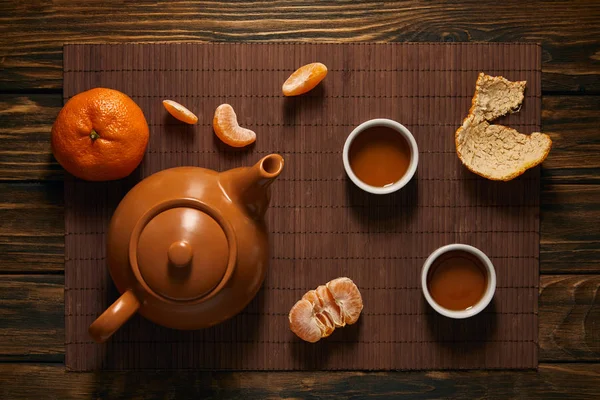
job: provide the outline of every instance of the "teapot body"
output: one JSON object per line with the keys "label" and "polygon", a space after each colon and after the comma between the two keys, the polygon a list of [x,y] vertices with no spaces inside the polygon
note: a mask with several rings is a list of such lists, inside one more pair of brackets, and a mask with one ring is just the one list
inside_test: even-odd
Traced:
{"label": "teapot body", "polygon": [[117,207],[110,222],[107,240],[107,262],[111,277],[122,296],[89,327],[90,335],[98,342],[104,342],[129,318],[137,312],[149,320],[166,327],[185,330],[206,328],[227,320],[242,311],[259,291],[267,272],[269,256],[268,234],[263,217],[270,199],[269,185],[283,169],[283,159],[277,155],[268,155],[252,167],[238,168],[220,173],[199,167],[180,167],[164,170],[147,177],[130,190]]}
{"label": "teapot body", "polygon": [[[112,278],[119,291],[123,293],[132,288],[141,304],[139,313],[149,320],[164,326],[177,329],[196,329],[209,327],[232,317],[241,311],[254,297],[262,285],[267,271],[269,257],[268,250],[268,237],[263,219],[256,219],[242,206],[233,202],[223,190],[219,182],[219,174],[213,171],[196,167],[180,167],[161,171],[147,178],[131,190],[118,206],[111,221],[107,242],[108,247],[107,256],[109,270]],[[174,192],[179,197],[201,199],[205,203],[219,210],[232,226],[236,237],[238,254],[243,256],[238,258],[233,272],[227,284],[210,298],[202,301],[184,302],[176,301],[146,292],[137,280],[129,262],[128,247],[131,235],[137,222],[141,219],[145,211],[172,200]]]}

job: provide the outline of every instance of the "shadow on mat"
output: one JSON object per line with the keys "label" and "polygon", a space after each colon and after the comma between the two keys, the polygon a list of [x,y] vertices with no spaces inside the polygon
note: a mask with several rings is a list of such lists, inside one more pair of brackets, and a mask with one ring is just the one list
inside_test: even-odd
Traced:
{"label": "shadow on mat", "polygon": [[479,351],[486,346],[487,341],[493,340],[497,329],[497,319],[498,315],[496,312],[495,299],[494,297],[490,303],[481,313],[472,317],[464,319],[452,319],[441,315],[434,311],[426,301],[424,297],[421,298],[424,303],[427,310],[426,317],[428,330],[434,341],[454,352],[462,354]]}
{"label": "shadow on mat", "polygon": [[371,231],[382,232],[394,232],[406,230],[415,216],[418,205],[418,179],[417,173],[408,184],[397,192],[384,195],[379,195],[368,193],[359,188],[348,178],[345,179],[347,201],[355,218],[367,229]]}
{"label": "shadow on mat", "polygon": [[[330,362],[330,357],[337,354],[338,357],[345,352],[352,352],[359,345],[360,335],[363,320],[359,318],[356,324],[336,329],[330,336],[315,343],[309,343],[303,341],[290,332],[290,336],[294,336],[291,344],[292,356],[295,362],[299,364],[297,367],[304,370],[322,370],[331,367]],[[344,369],[344,365],[337,365],[334,367]]]}

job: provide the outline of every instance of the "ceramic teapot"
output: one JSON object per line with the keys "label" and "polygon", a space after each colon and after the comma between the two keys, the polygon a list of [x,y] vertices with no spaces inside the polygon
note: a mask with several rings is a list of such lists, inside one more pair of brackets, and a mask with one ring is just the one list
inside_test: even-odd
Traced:
{"label": "ceramic teapot", "polygon": [[148,177],[131,189],[118,206],[111,220],[107,240],[107,256],[109,272],[122,296],[91,324],[88,331],[95,341],[104,342],[132,316],[137,312],[157,324],[172,328],[185,330],[205,328],[229,319],[241,311],[256,295],[265,277],[268,264],[268,237],[263,218],[270,199],[269,186],[282,171],[284,163],[282,156],[272,154],[263,158],[252,167],[232,169],[221,173],[199,167],[181,167],[164,170]]}

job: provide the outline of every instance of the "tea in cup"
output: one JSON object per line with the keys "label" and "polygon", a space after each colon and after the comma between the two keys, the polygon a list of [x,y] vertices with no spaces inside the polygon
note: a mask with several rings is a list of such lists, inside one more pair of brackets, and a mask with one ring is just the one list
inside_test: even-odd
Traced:
{"label": "tea in cup", "polygon": [[346,172],[352,181],[360,188],[370,193],[377,194],[386,194],[394,192],[405,186],[415,174],[418,163],[418,146],[412,134],[407,128],[395,121],[387,119],[374,119],[362,123],[351,132],[345,143],[343,151],[343,161]]}
{"label": "tea in cup", "polygon": [[438,249],[429,256],[422,269],[421,278],[422,289],[426,300],[434,310],[443,315],[451,318],[460,319],[466,318],[476,315],[486,308],[494,296],[496,285],[496,276],[494,267],[489,258],[477,248],[463,244],[451,244]]}

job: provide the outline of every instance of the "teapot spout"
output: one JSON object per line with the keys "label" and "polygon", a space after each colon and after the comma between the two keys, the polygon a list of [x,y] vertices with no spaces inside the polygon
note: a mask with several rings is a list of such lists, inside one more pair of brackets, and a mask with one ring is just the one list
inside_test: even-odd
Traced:
{"label": "teapot spout", "polygon": [[270,199],[270,192],[268,189],[271,183],[279,176],[283,169],[284,163],[283,157],[278,154],[270,154],[258,161],[254,166],[245,168],[237,168],[223,173],[222,185],[225,192],[233,201],[242,203],[253,217],[262,218],[268,207]]}
{"label": "teapot spout", "polygon": [[252,172],[257,175],[256,180],[257,184],[261,186],[268,186],[275,179],[279,176],[283,169],[284,164],[284,160],[282,156],[278,154],[271,154],[266,156],[257,162],[251,169]]}

